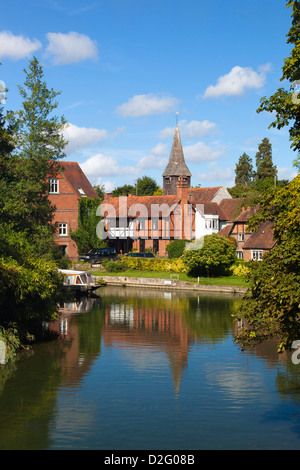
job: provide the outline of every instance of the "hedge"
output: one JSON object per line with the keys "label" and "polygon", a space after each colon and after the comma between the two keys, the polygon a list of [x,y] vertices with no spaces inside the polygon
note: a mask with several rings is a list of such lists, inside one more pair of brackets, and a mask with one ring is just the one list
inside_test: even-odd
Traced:
{"label": "hedge", "polygon": [[186,273],[187,269],[183,262],[180,258],[169,260],[171,259],[157,258],[152,259],[150,258],[137,258],[126,257],[122,258],[122,263],[124,263],[127,268],[142,271],[165,272]]}

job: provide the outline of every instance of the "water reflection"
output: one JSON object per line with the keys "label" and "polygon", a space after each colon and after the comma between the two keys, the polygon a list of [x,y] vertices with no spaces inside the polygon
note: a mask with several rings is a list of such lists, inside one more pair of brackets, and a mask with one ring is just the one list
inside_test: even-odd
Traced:
{"label": "water reflection", "polygon": [[[264,343],[252,351],[241,352],[233,341],[234,326],[231,314],[240,305],[240,298],[216,295],[200,296],[192,292],[185,292],[106,287],[100,291],[101,298],[86,298],[73,304],[64,304],[59,321],[46,325],[57,339],[37,345],[16,363],[0,366],[0,449],[107,448],[115,449],[128,448],[173,449],[196,448],[262,448],[274,445],[280,448],[281,430],[274,428],[274,422],[279,423],[290,440],[283,448],[297,447],[300,427],[299,396],[299,369],[290,360],[289,355],[278,355],[274,343]],[[265,440],[270,433],[270,443]]]}

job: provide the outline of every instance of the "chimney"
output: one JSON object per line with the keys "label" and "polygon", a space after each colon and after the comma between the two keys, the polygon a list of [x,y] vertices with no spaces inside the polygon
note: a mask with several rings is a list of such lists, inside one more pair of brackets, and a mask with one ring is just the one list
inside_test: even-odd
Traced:
{"label": "chimney", "polygon": [[177,197],[178,195],[181,199],[182,198],[184,193],[185,193],[184,189],[189,188],[189,184],[187,180],[185,179],[183,179],[183,175],[182,174],[176,183]]}

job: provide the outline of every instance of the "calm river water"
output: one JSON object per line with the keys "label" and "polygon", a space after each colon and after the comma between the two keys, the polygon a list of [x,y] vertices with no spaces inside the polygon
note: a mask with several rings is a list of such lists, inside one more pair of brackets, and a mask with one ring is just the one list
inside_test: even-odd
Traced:
{"label": "calm river water", "polygon": [[0,449],[62,449],[129,450],[300,449],[300,365],[293,364],[290,355],[278,355],[273,343],[266,343],[253,351],[241,352],[233,340],[234,326],[231,314],[240,305],[239,297],[198,295],[194,293],[106,287],[101,289],[99,299],[86,299],[63,312],[60,321],[48,327],[60,334],[58,339],[37,345],[31,352],[14,363],[0,366]]}

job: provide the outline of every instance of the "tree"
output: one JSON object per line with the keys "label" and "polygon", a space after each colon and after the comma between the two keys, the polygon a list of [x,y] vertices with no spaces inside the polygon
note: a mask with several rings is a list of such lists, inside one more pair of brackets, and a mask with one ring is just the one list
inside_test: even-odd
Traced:
{"label": "tree", "polygon": [[239,161],[236,165],[235,173],[236,175],[235,180],[235,185],[249,186],[252,181],[254,173],[251,158],[245,153],[239,157]]}
{"label": "tree", "polygon": [[103,185],[99,186],[101,185],[94,185],[93,187],[98,196],[99,196],[100,200],[103,200],[105,192],[105,185],[103,184]]}
{"label": "tree", "polygon": [[275,178],[277,174],[277,168],[273,165],[272,156],[272,146],[268,138],[264,138],[258,147],[258,151],[256,154],[256,181],[260,181],[269,178],[273,178],[273,184]]}
{"label": "tree", "polygon": [[112,192],[112,196],[115,197],[123,196],[127,196],[130,194],[136,194],[136,190],[135,186],[126,184],[122,186],[115,188]]}
{"label": "tree", "polygon": [[287,35],[287,43],[293,46],[289,57],[284,60],[284,64],[282,68],[282,72],[281,81],[286,80],[290,83],[290,89],[279,88],[276,93],[268,98],[264,97],[260,100],[260,105],[256,112],[260,113],[266,111],[275,114],[276,117],[269,127],[280,129],[289,125],[289,131],[291,148],[296,151],[298,155],[294,162],[294,166],[300,167],[300,102],[298,97],[298,93],[295,89],[295,85],[299,84],[300,74],[300,43],[299,39],[300,21],[300,2],[296,0],[287,0],[287,7],[292,7],[292,23],[289,31]]}
{"label": "tree", "polygon": [[20,93],[23,99],[21,110],[8,113],[8,121],[14,130],[15,158],[14,173],[15,177],[14,192],[14,199],[7,209],[10,217],[18,229],[33,233],[41,227],[47,226],[53,234],[54,228],[51,224],[55,208],[51,206],[47,195],[48,189],[48,178],[57,174],[58,162],[65,156],[63,149],[67,143],[64,139],[62,133],[66,122],[63,117],[59,118],[52,113],[58,106],[56,98],[60,93],[48,89],[47,85],[43,80],[43,68],[39,64],[38,60],[34,57],[29,63],[29,71],[25,70],[26,78],[23,86],[19,86]]}
{"label": "tree", "polygon": [[71,233],[71,237],[76,243],[78,248],[79,254],[87,253],[90,249],[95,248],[105,247],[105,242],[99,238],[98,238],[96,230],[100,218],[96,215],[97,209],[101,201],[99,199],[87,198],[81,198],[79,202],[78,221],[78,227],[76,231]]}
{"label": "tree", "polygon": [[147,195],[151,196],[155,194],[160,189],[155,180],[147,176],[142,177],[137,179],[135,186],[126,184],[120,187],[118,187],[112,191],[112,196],[116,197],[123,196],[128,196],[129,194],[141,196]]}
{"label": "tree", "polygon": [[251,263],[248,278],[250,287],[235,318],[245,320],[247,326],[238,332],[236,339],[242,347],[254,345],[268,338],[276,338],[278,342],[278,348],[280,352],[290,348],[294,340],[300,339],[299,307],[300,303],[300,208],[299,204],[300,176],[297,176],[294,180],[282,188],[275,190],[261,201],[259,214],[250,219],[248,226],[250,230],[256,230],[261,223],[268,221],[273,222],[273,234],[276,243],[272,250],[264,255],[263,261]]}
{"label": "tree", "polygon": [[141,196],[146,195],[152,196],[159,188],[155,180],[147,176],[143,176],[142,178],[138,178],[136,185],[137,195]]}
{"label": "tree", "polygon": [[22,111],[8,113],[7,119],[4,119],[2,109],[0,109],[0,326],[1,332],[11,330],[11,323],[16,334],[22,343],[33,337],[34,328],[37,324],[40,330],[42,320],[49,321],[55,317],[62,281],[58,273],[59,249],[55,244],[53,235],[55,227],[51,224],[54,209],[50,204],[47,195],[48,186],[47,177],[56,173],[54,163],[63,156],[62,150],[65,144],[60,132],[64,124],[64,120],[59,121],[52,113],[58,104],[54,100],[56,93],[49,90],[42,80],[43,72],[35,58],[30,63],[30,72],[26,73],[25,88],[19,87],[24,100]]}
{"label": "tree", "polygon": [[203,275],[210,276],[218,276],[227,274],[229,267],[233,264],[236,259],[236,244],[234,238],[226,238],[215,234],[204,236],[204,242],[202,248],[197,249],[197,244],[195,244],[196,249],[194,249],[194,243],[188,244],[182,256],[182,260],[187,267],[190,275],[197,276]]}
{"label": "tree", "polygon": [[176,239],[175,239],[166,246],[166,250],[168,253],[168,258],[172,259],[181,257],[184,251],[187,241],[188,240]]}

